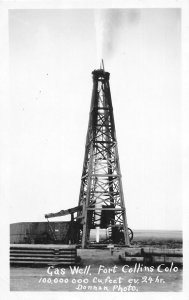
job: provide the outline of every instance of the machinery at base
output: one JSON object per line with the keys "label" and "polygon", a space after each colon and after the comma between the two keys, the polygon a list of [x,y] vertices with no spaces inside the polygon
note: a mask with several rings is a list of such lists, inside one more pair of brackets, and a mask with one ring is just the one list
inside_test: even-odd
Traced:
{"label": "machinery at base", "polygon": [[[56,213],[50,213],[45,215],[46,220],[47,218],[49,229],[51,242],[57,243],[76,244],[81,244],[82,236],[82,225],[79,218],[76,216],[74,216],[74,214],[82,210],[82,206],[77,206],[66,210],[62,210]],[[117,227],[100,228],[99,231],[99,243],[96,242],[96,228],[94,227],[90,229],[89,243],[90,245],[94,245],[101,244],[99,245],[108,244],[123,244],[123,234],[121,228]],[[56,238],[56,233],[54,228],[49,221],[49,218],[61,217],[71,215],[71,219],[68,227],[66,236],[61,240]],[[128,227],[129,239],[131,242],[133,238],[133,231],[129,228]],[[61,223],[59,223],[60,225],[61,227]]]}

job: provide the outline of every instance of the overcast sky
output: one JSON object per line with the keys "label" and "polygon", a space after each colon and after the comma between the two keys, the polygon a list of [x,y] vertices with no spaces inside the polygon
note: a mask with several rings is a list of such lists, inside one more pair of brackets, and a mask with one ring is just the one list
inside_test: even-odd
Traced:
{"label": "overcast sky", "polygon": [[92,81],[91,72],[100,66],[99,56],[103,56],[106,70],[110,72],[110,83],[117,136],[126,208],[129,227],[136,229],[182,229],[181,160],[181,99],[180,90],[181,86],[180,71],[181,60],[180,9],[128,9],[99,11],[78,9],[72,10],[64,10],[13,10],[9,12],[10,79],[10,107],[9,111],[10,163],[10,222],[33,221],[44,221],[44,214],[76,206],[78,202],[86,136],[92,90]]}

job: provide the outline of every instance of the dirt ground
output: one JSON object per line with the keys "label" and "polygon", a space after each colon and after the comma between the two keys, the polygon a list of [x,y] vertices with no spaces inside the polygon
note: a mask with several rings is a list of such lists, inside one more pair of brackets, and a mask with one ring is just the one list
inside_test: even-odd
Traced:
{"label": "dirt ground", "polygon": [[[112,255],[109,249],[78,249],[77,254],[81,259],[79,263],[75,266],[59,267],[48,266],[44,267],[10,267],[10,291],[60,291],[83,292],[170,292],[178,292],[182,291],[183,272],[182,267],[178,267],[173,262],[171,267],[159,264],[155,266],[146,266],[142,263],[134,263],[129,266],[126,262],[122,262],[118,259],[121,252],[121,248],[116,248]],[[162,248],[182,248],[182,237],[180,232],[175,232],[172,236],[164,232],[147,232],[144,237],[144,232],[137,232],[131,246],[150,246]]]}
{"label": "dirt ground", "polygon": [[111,255],[110,250],[77,250],[81,258],[81,262],[79,265],[70,267],[46,267],[40,268],[18,267],[11,267],[10,272],[10,291],[67,291],[84,292],[82,291],[92,292],[96,291],[101,292],[140,292],[155,291],[159,292],[172,291],[177,292],[182,290],[182,268],[178,268],[173,264],[172,270],[168,266],[166,270],[164,265],[160,266],[148,266],[149,270],[144,268],[148,268],[140,263],[133,264],[132,266],[127,266],[127,263],[120,262],[118,257],[119,252],[115,253]]}

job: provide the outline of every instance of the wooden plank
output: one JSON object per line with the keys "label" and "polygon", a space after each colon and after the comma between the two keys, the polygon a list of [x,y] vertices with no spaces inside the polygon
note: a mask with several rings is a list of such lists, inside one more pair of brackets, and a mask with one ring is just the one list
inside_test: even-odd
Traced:
{"label": "wooden plank", "polygon": [[[32,259],[39,260],[44,260],[44,257],[32,257],[34,256],[26,257],[15,257],[13,256],[9,259],[12,260],[16,259],[23,260],[28,260]],[[52,258],[45,257],[46,260],[59,260],[57,261],[62,260],[75,260],[75,258],[60,258],[56,257]]]}
{"label": "wooden plank", "polygon": [[50,213],[45,215],[45,218],[50,218],[54,217],[63,216],[77,212],[81,210],[82,208],[82,206],[77,206],[66,210],[62,210],[56,213]]}
{"label": "wooden plank", "polygon": [[44,265],[42,264],[47,265],[74,265],[75,263],[76,262],[71,262],[67,261],[66,263],[66,261],[62,262],[59,262],[55,263],[57,262],[42,261],[38,262],[40,261],[12,261],[11,264],[29,264],[27,265],[35,264]]}
{"label": "wooden plank", "polygon": [[9,256],[32,256],[30,255],[37,256],[50,256],[48,257],[55,256],[70,257],[74,257],[78,255],[75,253],[31,253],[33,252],[25,253],[13,252],[9,254],[11,255]]}
{"label": "wooden plank", "polygon": [[70,251],[52,250],[48,251],[44,250],[38,250],[32,249],[34,250],[26,249],[12,249],[10,250],[10,254],[13,253],[37,253],[41,254],[40,253],[52,254],[57,253],[56,251],[61,254],[76,254],[76,251],[72,251],[74,250]]}
{"label": "wooden plank", "polygon": [[133,255],[133,257],[129,256],[124,257],[122,256],[118,257],[121,258],[119,259],[125,262],[137,262],[135,263],[139,262],[143,262],[144,261],[144,257],[140,257],[138,256],[134,257]]}
{"label": "wooden plank", "polygon": [[46,245],[42,244],[11,244],[10,247],[10,249],[19,248],[23,248],[28,249],[26,248],[33,249],[62,249],[60,250],[69,249],[76,249],[77,245],[66,245],[50,244],[44,244]]}
{"label": "wooden plank", "polygon": [[75,258],[77,256],[75,255],[67,255],[69,254],[65,255],[56,255],[42,254],[38,255],[40,254],[30,254],[32,253],[25,254],[21,254],[15,253],[17,254],[11,254],[10,257],[31,257],[29,256],[38,257],[58,257],[62,258],[60,257],[64,258],[68,257],[69,259],[70,257],[73,258],[71,257]]}
{"label": "wooden plank", "polygon": [[32,249],[10,249],[10,253],[14,252],[17,253],[15,252],[23,253],[27,252],[27,253],[31,252],[33,253],[37,252],[35,253],[54,253],[54,250],[52,249],[47,250],[43,249],[36,249],[38,250]]}
{"label": "wooden plank", "polygon": [[22,260],[24,261],[18,260],[14,260],[10,262],[10,265],[15,264],[19,265],[24,264],[30,264],[30,265],[35,263],[36,264],[40,264],[53,265],[57,264],[56,265],[68,264],[66,265],[74,265],[77,263],[74,261],[49,261],[45,260],[39,261],[34,260],[26,261]]}
{"label": "wooden plank", "polygon": [[78,255],[74,254],[76,255],[70,254],[63,255],[59,254],[49,254],[51,255],[44,253],[46,254],[28,253],[21,254],[17,253],[13,253],[9,256],[11,257],[15,256],[16,257],[28,257],[32,256],[41,257],[75,257]]}
{"label": "wooden plank", "polygon": [[57,258],[55,257],[62,258],[75,258],[78,256],[76,255],[56,255],[58,254],[54,255],[40,254],[41,255],[29,253],[24,255],[20,254],[16,253],[18,254],[14,254],[14,253],[10,255],[10,259],[12,257],[21,257],[25,258],[33,256],[31,257],[42,257]]}
{"label": "wooden plank", "polygon": [[169,264],[167,263],[171,264],[172,262],[176,264],[182,264],[183,262],[183,258],[181,257],[176,256],[176,257],[160,256],[152,256],[152,263],[162,263]]}
{"label": "wooden plank", "polygon": [[145,254],[163,255],[174,256],[183,256],[183,252],[182,249],[164,249],[149,247],[144,247],[143,249],[142,247],[142,252]]}

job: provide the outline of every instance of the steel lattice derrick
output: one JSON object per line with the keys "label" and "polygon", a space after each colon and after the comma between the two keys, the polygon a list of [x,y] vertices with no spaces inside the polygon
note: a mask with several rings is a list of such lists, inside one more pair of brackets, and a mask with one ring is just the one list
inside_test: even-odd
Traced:
{"label": "steel lattice derrick", "polygon": [[78,212],[78,217],[82,218],[82,248],[86,247],[89,240],[89,233],[91,228],[99,227],[103,228],[112,227],[116,227],[123,231],[123,242],[125,245],[129,245],[128,231],[122,185],[115,129],[112,104],[109,83],[109,73],[104,71],[103,69],[93,71],[93,89],[88,127],[86,142],[85,152],[81,182],[79,201],[79,205],[82,206],[82,210]]}

